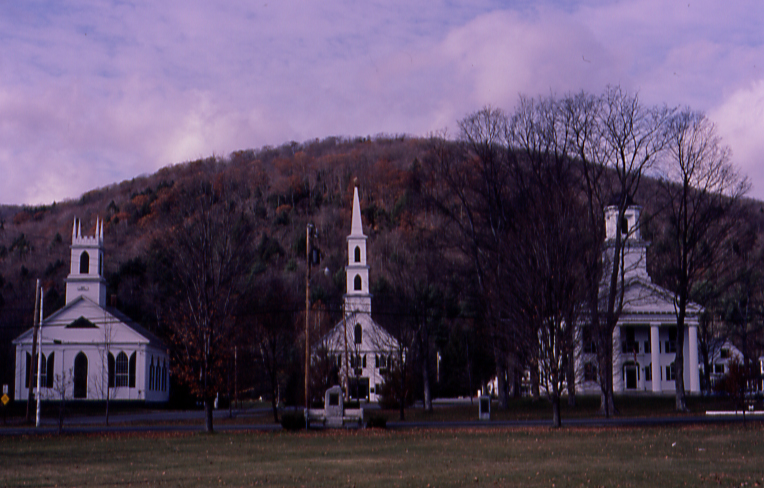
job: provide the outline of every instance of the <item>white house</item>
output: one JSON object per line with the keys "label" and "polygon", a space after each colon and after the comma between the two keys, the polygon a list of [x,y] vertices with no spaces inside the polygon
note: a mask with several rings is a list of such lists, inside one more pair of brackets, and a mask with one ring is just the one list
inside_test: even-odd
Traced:
{"label": "white house", "polygon": [[[618,222],[618,207],[610,206],[605,209],[606,231],[606,242],[603,257],[606,273],[609,267],[612,271],[613,249],[617,231],[621,233],[624,243],[623,281],[625,289],[623,310],[613,334],[613,387],[615,392],[647,392],[658,393],[675,391],[675,360],[677,339],[684,342],[684,383],[686,392],[696,394],[700,392],[698,344],[698,317],[702,309],[697,304],[688,303],[684,337],[677,338],[675,307],[672,293],[652,283],[646,269],[647,243],[642,239],[639,224],[641,207],[632,204],[626,211],[624,221]],[[582,327],[580,344],[577,353],[577,384],[582,392],[598,393],[596,347],[586,327]]]}
{"label": "white house", "polygon": [[[66,305],[42,321],[38,349],[42,352],[41,375],[41,398],[56,399],[61,385],[65,384],[67,398],[78,400],[105,400],[108,394],[110,399],[152,402],[166,402],[169,398],[169,357],[166,348],[158,338],[113,308],[106,306],[106,284],[103,274],[103,222],[96,221],[95,236],[82,236],[81,223],[75,218],[72,236],[70,273],[66,279]],[[36,375],[38,357],[32,358],[33,329],[29,329],[13,341],[16,348],[15,390],[19,400],[26,400],[28,396],[29,375]]]}
{"label": "white house", "polygon": [[379,388],[383,384],[385,372],[391,365],[398,342],[371,318],[371,295],[369,291],[369,267],[367,263],[367,236],[363,233],[358,190],[357,186],[354,191],[351,232],[347,238],[348,252],[348,263],[346,267],[346,275],[347,289],[344,298],[344,318],[320,342],[337,363],[343,382],[347,379],[350,398],[359,398],[374,402],[379,400]]}

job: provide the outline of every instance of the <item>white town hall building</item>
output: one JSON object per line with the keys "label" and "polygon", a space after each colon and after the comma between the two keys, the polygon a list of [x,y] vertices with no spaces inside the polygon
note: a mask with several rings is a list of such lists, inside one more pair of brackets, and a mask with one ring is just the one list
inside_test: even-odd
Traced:
{"label": "white town hall building", "polygon": [[[646,263],[648,243],[642,239],[639,224],[641,206],[631,205],[626,209],[624,222],[618,223],[618,207],[610,206],[605,209],[606,239],[604,254],[605,270],[612,269],[613,247],[617,232],[621,232],[624,243],[623,279],[624,292],[623,309],[613,335],[613,388],[615,392],[675,392],[675,361],[677,340],[683,341],[684,351],[684,389],[691,394],[700,394],[698,343],[698,318],[702,310],[697,304],[688,303],[684,337],[677,338],[676,316],[674,298],[672,293],[654,284],[647,272]],[[576,382],[584,393],[598,393],[596,346],[583,326],[576,356],[578,366]]]}
{"label": "white town hall building", "polygon": [[[109,399],[150,402],[166,402],[169,398],[169,357],[166,348],[159,339],[112,307],[106,307],[106,282],[103,276],[104,240],[103,222],[97,220],[95,236],[83,236],[80,222],[75,217],[72,235],[70,275],[66,279],[66,305],[42,321],[39,348],[42,354],[40,387],[42,399],[58,400],[58,387],[62,381],[66,384],[66,398],[77,400],[105,400],[108,392]],[[24,401],[28,398],[29,376],[37,371],[37,357],[32,358],[33,329],[29,329],[13,341],[16,349],[15,388],[17,400]]]}

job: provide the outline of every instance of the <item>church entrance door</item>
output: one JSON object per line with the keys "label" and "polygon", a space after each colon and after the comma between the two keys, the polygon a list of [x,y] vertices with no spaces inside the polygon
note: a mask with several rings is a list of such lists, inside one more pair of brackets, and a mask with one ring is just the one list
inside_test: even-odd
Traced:
{"label": "church entrance door", "polygon": [[632,363],[624,366],[624,372],[626,387],[627,390],[636,390],[638,383],[638,377],[637,366]]}

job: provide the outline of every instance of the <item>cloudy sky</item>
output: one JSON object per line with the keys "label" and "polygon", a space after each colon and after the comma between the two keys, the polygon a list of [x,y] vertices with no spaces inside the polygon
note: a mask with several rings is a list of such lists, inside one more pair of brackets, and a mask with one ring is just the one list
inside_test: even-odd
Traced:
{"label": "cloudy sky", "polygon": [[686,105],[705,112],[715,121],[737,164],[754,182],[751,195],[764,200],[764,7],[760,0],[683,0],[502,1],[482,0],[258,1],[33,1],[0,0],[0,203],[36,204],[77,197],[88,190],[154,171],[167,165],[237,150],[338,135],[351,136],[383,133],[421,135],[455,127],[457,119],[488,104],[512,111],[520,93],[535,96],[585,90],[597,94],[608,84],[619,84],[650,104]]}

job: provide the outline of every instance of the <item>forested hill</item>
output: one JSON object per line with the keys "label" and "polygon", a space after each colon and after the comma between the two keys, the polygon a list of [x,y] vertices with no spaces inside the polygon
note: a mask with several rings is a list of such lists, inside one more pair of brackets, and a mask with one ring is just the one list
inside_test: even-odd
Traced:
{"label": "forested hill", "polygon": [[[359,186],[369,260],[374,312],[378,322],[411,321],[416,364],[424,365],[424,378],[433,373],[431,347],[443,354],[444,381],[437,386],[443,395],[466,394],[496,373],[506,354],[523,361],[524,340],[533,342],[541,336],[532,331],[545,291],[563,276],[572,310],[584,301],[582,278],[586,274],[597,287],[604,227],[600,215],[602,203],[618,188],[615,170],[602,171],[593,216],[588,225],[584,175],[590,166],[571,156],[556,158],[541,146],[507,150],[507,144],[465,139],[461,141],[384,136],[352,139],[332,138],[236,152],[225,158],[211,158],[165,167],[155,173],[84,193],[79,199],[34,207],[0,207],[0,382],[12,385],[14,353],[10,341],[32,325],[36,278],[43,280],[45,316],[64,305],[65,278],[69,272],[73,218],[81,220],[83,235],[93,235],[97,218],[104,221],[104,270],[110,303],[161,337],[167,338],[173,299],[186,284],[168,279],[167,262],[175,251],[166,246],[183,229],[182,220],[200,211],[192,199],[205,194],[222,215],[236,213],[246,217],[250,239],[248,288],[236,290],[248,305],[234,314],[237,321],[266,310],[291,313],[292,328],[305,304],[306,224],[314,223],[323,260],[312,281],[311,301],[318,309],[319,334],[341,318],[353,187]],[[760,202],[746,201],[738,214],[711,212],[715,219],[738,221],[717,244],[697,243],[703,257],[715,254],[714,262],[698,269],[699,283],[718,291],[703,304],[744,323],[742,329],[755,338],[749,351],[758,353],[764,322],[764,239],[764,211]],[[660,184],[646,172],[627,198],[644,205],[642,235],[654,244],[648,251],[648,270],[656,283],[671,288],[673,283],[671,222],[665,197],[658,197]],[[459,122],[466,136],[491,137],[483,130],[505,115],[486,109]],[[708,281],[720,260],[727,264],[727,283]],[[299,341],[299,329],[290,329],[290,342]],[[756,310],[757,316],[737,317],[742,310]],[[495,347],[496,336],[507,342],[503,349]],[[737,291],[730,283],[751,283]],[[554,256],[560,250],[571,251],[569,256]],[[482,320],[495,329],[488,335]],[[299,377],[298,366],[289,378]]]}
{"label": "forested hill", "polygon": [[[351,139],[332,138],[236,152],[224,159],[212,158],[165,167],[155,173],[87,192],[78,199],[33,207],[0,207],[0,323],[2,333],[4,366],[13,368],[9,341],[32,324],[35,279],[40,278],[45,286],[45,315],[64,305],[64,280],[69,271],[72,224],[75,216],[83,222],[83,235],[93,235],[97,217],[105,221],[105,275],[109,284],[108,296],[116,295],[118,307],[151,329],[157,326],[157,313],[153,306],[150,248],[153,241],[167,231],[171,214],[182,209],[181,195],[186,188],[230,180],[244,184],[248,189],[245,205],[257,219],[258,250],[261,259],[260,268],[276,268],[298,276],[298,268],[304,271],[305,227],[308,221],[316,224],[324,259],[321,266],[330,268],[333,278],[320,286],[337,308],[344,289],[345,239],[349,232],[353,181],[357,178],[360,186],[365,230],[371,237],[406,224],[414,201],[416,167],[426,150],[427,141],[401,136]],[[370,252],[372,267],[377,256]],[[298,295],[301,281],[295,277]]]}
{"label": "forested hill", "polygon": [[228,158],[212,158],[168,166],[151,175],[138,177],[85,193],[79,199],[38,206],[0,206],[0,277],[2,296],[0,315],[6,327],[18,321],[25,327],[30,323],[35,279],[42,278],[46,294],[45,312],[62,306],[65,275],[69,273],[69,257],[73,220],[76,216],[83,224],[82,234],[93,234],[97,217],[105,221],[105,273],[110,285],[110,294],[117,294],[119,301],[129,301],[121,284],[121,275],[141,272],[151,242],[166,229],[168,212],[177,211],[180,191],[184,188],[212,183],[222,178],[244,182],[249,188],[249,197],[245,203],[266,225],[260,226],[261,239],[272,240],[286,260],[304,258],[305,225],[309,220],[319,227],[322,249],[329,261],[339,269],[345,252],[344,240],[349,230],[353,180],[359,180],[366,233],[384,232],[405,222],[413,169],[426,150],[426,141],[402,136],[352,139],[333,138],[232,153]]}

